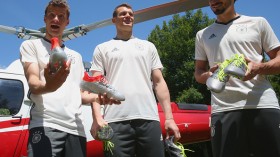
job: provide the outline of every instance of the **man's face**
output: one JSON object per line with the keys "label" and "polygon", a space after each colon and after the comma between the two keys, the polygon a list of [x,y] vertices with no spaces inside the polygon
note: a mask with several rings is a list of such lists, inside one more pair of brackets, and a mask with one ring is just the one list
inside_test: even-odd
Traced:
{"label": "man's face", "polygon": [[230,6],[234,5],[234,0],[209,0],[209,5],[214,13],[214,14],[219,15],[224,13]]}
{"label": "man's face", "polygon": [[64,30],[69,23],[69,19],[67,16],[67,12],[66,8],[57,7],[51,6],[48,10],[46,16],[45,14],[44,20],[46,24],[46,36],[50,38],[53,37],[61,37],[63,33]]}
{"label": "man's face", "polygon": [[113,24],[114,22],[118,30],[129,31],[131,31],[133,26],[134,20],[134,14],[132,10],[126,7],[121,7],[117,9],[117,16],[113,18]]}

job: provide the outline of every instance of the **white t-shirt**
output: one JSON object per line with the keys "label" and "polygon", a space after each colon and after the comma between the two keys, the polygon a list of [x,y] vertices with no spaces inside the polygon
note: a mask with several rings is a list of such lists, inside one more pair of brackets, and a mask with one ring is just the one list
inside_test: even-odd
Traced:
{"label": "white t-shirt", "polygon": [[[54,128],[68,133],[85,137],[81,105],[80,82],[82,79],[84,70],[83,65],[82,58],[80,54],[64,46],[64,50],[68,57],[68,59],[71,58],[72,62],[70,72],[68,77],[61,87],[54,92],[40,95],[31,94],[31,98],[35,105],[31,112],[31,118],[29,128],[38,127],[42,126]],[[28,62],[38,63],[40,72],[40,79],[45,82],[44,72],[44,68],[48,64],[49,60],[49,56],[51,47],[51,43],[43,39],[36,39],[34,40],[27,40],[23,42],[20,48],[21,59],[21,63]]]}
{"label": "white t-shirt", "polygon": [[157,105],[153,91],[151,76],[152,70],[157,69],[161,69],[162,65],[155,47],[152,43],[145,40],[141,40],[137,38],[133,38],[127,41],[119,40],[111,40],[107,42],[101,44],[96,47],[93,56],[93,62],[91,70],[99,71],[106,74],[106,78],[111,85],[125,95],[125,101],[118,105],[106,105],[104,109],[104,117],[107,122],[113,122],[136,119],[140,119],[155,120],[159,121]]}
{"label": "white t-shirt", "polygon": [[[195,59],[198,60],[209,61],[209,66],[211,67],[218,63],[230,58],[234,53],[243,54],[248,58],[256,62],[262,62],[263,58],[263,51],[267,52],[275,48],[280,46],[279,41],[267,21],[261,17],[252,17],[241,15],[240,17],[227,24],[223,24],[215,23],[197,33],[196,40]],[[271,85],[264,75],[257,75],[256,77],[248,81],[242,81],[236,78],[230,77],[230,80],[226,83],[226,87],[224,91],[220,93],[216,93],[212,92],[211,98],[212,110],[213,113],[218,112],[241,109],[270,108],[279,108],[277,97]]]}

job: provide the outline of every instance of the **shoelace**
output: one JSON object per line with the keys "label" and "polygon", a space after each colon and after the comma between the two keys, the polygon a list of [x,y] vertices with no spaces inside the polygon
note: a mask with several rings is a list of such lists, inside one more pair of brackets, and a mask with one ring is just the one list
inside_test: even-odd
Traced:
{"label": "shoelace", "polygon": [[114,144],[110,141],[104,141],[104,150],[106,151],[110,151],[113,156],[112,148],[113,149],[114,148]]}
{"label": "shoelace", "polygon": [[104,150],[106,151],[110,151],[111,153],[112,154],[113,154],[112,149],[114,148],[114,144],[109,140],[113,137],[111,136],[113,132],[112,128],[108,125],[106,125],[102,127],[97,133],[99,138],[104,141]]}
{"label": "shoelace", "polygon": [[224,69],[230,64],[233,62],[235,66],[240,67],[244,64],[248,70],[248,66],[246,62],[243,54],[237,54],[233,55],[230,59],[227,59],[222,63],[220,65],[218,73],[217,71],[217,76],[220,81],[224,82],[226,78],[228,76],[225,72],[224,74]]}
{"label": "shoelace", "polygon": [[108,82],[104,76],[102,76],[99,81],[103,83],[104,85],[108,86]]}
{"label": "shoelace", "polygon": [[231,58],[230,60],[226,59],[222,64],[220,64],[219,70],[217,76],[220,81],[224,82],[227,76],[228,76],[225,72],[224,74],[224,69],[232,62]]}
{"label": "shoelace", "polygon": [[88,82],[100,82],[107,86],[108,82],[104,76],[103,75],[99,75],[94,77],[92,76],[88,76],[90,75],[86,72],[84,72],[84,76],[83,80],[84,80]]}
{"label": "shoelace", "polygon": [[247,69],[248,67],[248,66],[246,62],[243,54],[235,54],[233,57],[233,62],[235,66],[240,67],[244,64],[246,67]]}
{"label": "shoelace", "polygon": [[195,151],[188,149],[184,148],[184,147],[181,143],[177,142],[176,145],[181,151],[180,153],[183,157],[187,157],[185,153],[185,150],[193,152]]}

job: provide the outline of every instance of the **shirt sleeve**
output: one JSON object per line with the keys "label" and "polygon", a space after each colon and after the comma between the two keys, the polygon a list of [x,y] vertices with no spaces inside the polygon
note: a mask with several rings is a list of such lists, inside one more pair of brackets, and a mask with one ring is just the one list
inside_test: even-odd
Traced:
{"label": "shirt sleeve", "polygon": [[104,66],[103,62],[104,63],[101,50],[100,47],[101,46],[97,46],[94,51],[92,61],[92,65],[90,70],[93,71],[98,71],[102,73],[103,75],[104,73]]}
{"label": "shirt sleeve", "polygon": [[154,44],[150,43],[151,45],[150,44],[150,49],[152,53],[152,70],[157,69],[161,69],[161,70],[163,69],[163,65],[162,64],[157,50]]}
{"label": "shirt sleeve", "polygon": [[268,22],[265,18],[261,18],[260,23],[261,21],[261,38],[262,46],[265,52],[268,52],[280,46],[280,43],[274,32],[272,28]]}
{"label": "shirt sleeve", "polygon": [[202,37],[202,31],[200,31],[196,34],[195,45],[195,60],[201,60],[205,61],[207,60],[207,56],[205,51],[204,49]]}
{"label": "shirt sleeve", "polygon": [[38,62],[37,60],[36,53],[37,55],[36,50],[36,49],[34,45],[33,45],[31,41],[27,40],[23,42],[20,47],[20,59],[22,63],[29,62],[33,62],[37,63]]}

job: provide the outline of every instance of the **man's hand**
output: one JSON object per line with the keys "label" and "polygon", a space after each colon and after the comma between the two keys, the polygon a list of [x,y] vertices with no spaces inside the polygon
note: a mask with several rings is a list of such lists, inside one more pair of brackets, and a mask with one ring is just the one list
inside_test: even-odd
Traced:
{"label": "man's hand", "polygon": [[44,74],[46,81],[45,88],[50,92],[56,91],[66,80],[70,72],[71,61],[69,59],[65,65],[65,66],[60,67],[58,71],[55,73],[50,73],[50,65],[48,64],[46,68],[44,70]]}
{"label": "man's hand", "polygon": [[172,131],[173,131],[175,139],[174,138],[174,143],[176,143],[181,137],[179,129],[175,122],[173,118],[171,119],[169,119],[165,120],[165,124],[166,136],[167,140],[169,137],[169,132]]}
{"label": "man's hand", "polygon": [[106,105],[104,104],[108,105],[109,103],[109,105],[116,104],[121,104],[121,101],[116,100],[112,98],[108,98],[106,93],[102,94],[99,94],[98,97],[98,103],[102,105]]}
{"label": "man's hand", "polygon": [[[217,65],[212,66],[209,70],[211,73],[213,73],[219,68],[219,64],[215,64]],[[211,74],[211,75],[212,75],[213,74]]]}
{"label": "man's hand", "polygon": [[100,120],[93,120],[92,126],[90,132],[94,139],[99,140],[100,140],[98,137],[97,133],[99,129],[106,125],[108,125],[108,123],[102,118],[98,119]]}
{"label": "man's hand", "polygon": [[258,74],[258,69],[259,71],[260,65],[262,63],[258,63],[254,62],[251,60],[247,58],[245,58],[245,59],[247,63],[247,70],[243,79],[243,81],[251,80],[253,78]]}

